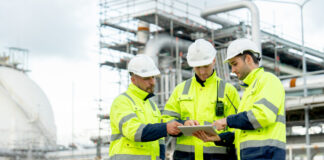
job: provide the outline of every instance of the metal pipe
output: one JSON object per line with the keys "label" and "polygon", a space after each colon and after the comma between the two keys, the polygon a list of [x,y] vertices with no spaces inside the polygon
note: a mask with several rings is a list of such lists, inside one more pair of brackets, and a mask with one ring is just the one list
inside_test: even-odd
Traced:
{"label": "metal pipe", "polygon": [[[279,76],[278,78],[281,80],[285,80],[286,79],[298,77],[302,76],[302,74],[294,74],[296,75],[291,75]],[[324,70],[318,70],[320,71],[307,72],[306,75],[308,76],[312,75],[323,74],[324,72]]]}
{"label": "metal pipe", "polygon": [[[304,91],[304,97],[307,97],[308,93],[307,88],[307,81],[306,74],[307,70],[306,59],[305,53],[304,38],[304,33],[303,16],[303,8],[306,3],[310,1],[308,0],[307,0],[301,5],[300,4],[301,22],[302,42],[302,46],[303,64],[303,73]],[[306,144],[308,146],[310,146],[310,142],[309,127],[309,108],[308,105],[305,109],[305,120],[306,136],[305,134]],[[306,148],[307,159],[310,160],[311,160],[311,151],[309,147]]]}
{"label": "metal pipe", "polygon": [[181,67],[181,57],[179,55],[179,47],[178,42],[179,44],[179,38],[176,38],[176,71],[177,75],[176,73],[177,79],[177,84],[181,83],[182,82]]}
{"label": "metal pipe", "polygon": [[250,10],[252,18],[252,38],[254,42],[256,42],[261,52],[260,30],[260,23],[259,12],[257,7],[253,2],[247,1],[240,1],[238,2],[233,2],[221,5],[218,5],[214,7],[205,9],[206,10],[202,11],[201,16],[203,18],[212,21],[216,23],[214,19],[208,16],[214,15],[216,14],[230,11],[243,8],[246,8]]}
{"label": "metal pipe", "polygon": [[[294,88],[304,89],[304,77],[298,77],[300,78],[296,78],[286,79],[281,81],[283,86],[285,89],[285,90],[289,89]],[[321,75],[311,75],[307,77],[306,86],[308,86],[308,88],[312,88],[313,86],[322,87],[324,88],[324,82],[323,84],[324,78],[324,74],[319,74]]]}
{"label": "metal pipe", "polygon": [[224,18],[216,16],[212,17],[208,17],[208,21],[209,20],[218,24],[222,26],[223,28],[235,25],[237,25],[236,23],[228,20]]}
{"label": "metal pipe", "polygon": [[164,34],[160,34],[154,38],[148,41],[148,42],[145,47],[144,52],[144,53],[152,58],[157,65],[158,63],[158,55],[162,49],[166,48],[175,47],[176,47],[176,43],[177,44],[180,51],[186,52],[189,46],[192,42],[190,41],[179,39],[178,42],[176,42],[176,38],[172,37],[169,36]]}
{"label": "metal pipe", "polygon": [[293,158],[292,147],[288,147],[289,149],[289,160],[293,160]]}

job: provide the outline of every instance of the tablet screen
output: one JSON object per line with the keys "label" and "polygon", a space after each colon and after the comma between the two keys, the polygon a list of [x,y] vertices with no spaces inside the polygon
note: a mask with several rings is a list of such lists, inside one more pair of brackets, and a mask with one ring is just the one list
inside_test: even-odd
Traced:
{"label": "tablet screen", "polygon": [[201,126],[178,126],[178,127],[185,136],[192,136],[193,133],[197,131],[201,130],[213,135],[217,135],[216,131],[215,130],[214,126],[210,125],[205,125]]}

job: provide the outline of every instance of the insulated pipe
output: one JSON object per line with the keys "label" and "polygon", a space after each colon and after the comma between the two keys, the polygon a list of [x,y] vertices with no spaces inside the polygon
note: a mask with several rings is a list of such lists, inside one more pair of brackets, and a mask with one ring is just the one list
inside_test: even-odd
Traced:
{"label": "insulated pipe", "polygon": [[236,23],[228,20],[229,19],[227,19],[220,17],[216,16],[214,17],[208,17],[208,20],[212,21],[222,26],[223,28],[231,26],[236,25]]}
{"label": "insulated pipe", "polygon": [[230,11],[243,8],[246,8],[250,10],[252,18],[252,38],[254,42],[256,42],[258,47],[261,53],[260,29],[260,23],[259,12],[257,7],[253,2],[247,1],[237,1],[239,2],[234,2],[221,5],[217,5],[217,6],[205,9],[201,14],[201,17],[207,20],[214,21],[212,22],[219,23],[209,16],[213,15]]}
{"label": "insulated pipe", "polygon": [[160,34],[154,38],[148,41],[148,42],[145,47],[144,51],[144,55],[145,54],[149,56],[154,60],[155,64],[158,64],[158,55],[162,49],[173,47],[175,48],[177,43],[179,48],[179,50],[181,50],[185,52],[187,52],[187,50],[190,44],[194,42],[179,39],[178,42],[176,42],[176,38],[172,37],[169,36],[164,34]]}
{"label": "insulated pipe", "polygon": [[[281,82],[286,91],[289,90],[298,89],[302,89],[304,84],[303,81],[303,77],[297,77],[299,78],[294,78],[283,80]],[[307,76],[307,86],[310,88],[323,88],[324,86],[323,79],[324,81],[324,74],[319,74],[321,75],[315,75]]]}
{"label": "insulated pipe", "polygon": [[143,21],[139,21],[138,23],[137,36],[137,41],[142,43],[146,43],[148,41],[149,37],[150,28],[149,27],[149,23]]}

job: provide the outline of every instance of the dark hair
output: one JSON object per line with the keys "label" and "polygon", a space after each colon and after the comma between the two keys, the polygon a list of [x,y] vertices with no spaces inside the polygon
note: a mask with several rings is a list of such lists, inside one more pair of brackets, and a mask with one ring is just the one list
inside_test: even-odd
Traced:
{"label": "dark hair", "polygon": [[246,56],[246,55],[250,55],[252,57],[253,61],[255,64],[259,64],[259,62],[261,59],[260,55],[258,53],[254,53],[250,51],[244,51],[242,55],[242,59],[245,60]]}

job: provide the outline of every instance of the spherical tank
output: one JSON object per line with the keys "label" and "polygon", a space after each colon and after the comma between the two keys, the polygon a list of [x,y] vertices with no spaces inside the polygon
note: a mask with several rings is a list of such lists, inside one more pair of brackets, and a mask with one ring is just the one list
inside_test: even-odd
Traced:
{"label": "spherical tank", "polygon": [[0,66],[0,128],[1,132],[0,141],[0,148],[15,149],[40,149],[50,147],[56,145],[56,126],[54,122],[54,115],[50,104],[45,94],[37,84],[33,81],[23,72],[10,68]]}

